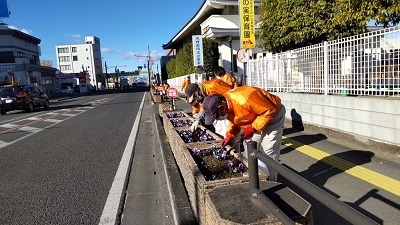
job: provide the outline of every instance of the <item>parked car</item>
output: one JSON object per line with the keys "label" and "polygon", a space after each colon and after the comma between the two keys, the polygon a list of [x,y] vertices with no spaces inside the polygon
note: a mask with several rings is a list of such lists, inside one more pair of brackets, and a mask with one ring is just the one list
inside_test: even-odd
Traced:
{"label": "parked car", "polygon": [[55,88],[54,92],[56,93],[54,94],[63,95],[71,95],[73,93],[73,89],[71,87],[67,86],[68,87]]}
{"label": "parked car", "polygon": [[18,110],[25,110],[29,112],[33,112],[35,108],[40,107],[49,108],[49,99],[47,95],[36,86],[32,84],[28,84],[26,85],[7,85],[0,88],[0,112],[3,116],[7,111]]}
{"label": "parked car", "polygon": [[69,86],[64,86],[66,87],[61,87],[61,91],[62,91],[68,95],[74,94],[73,93],[74,90]]}

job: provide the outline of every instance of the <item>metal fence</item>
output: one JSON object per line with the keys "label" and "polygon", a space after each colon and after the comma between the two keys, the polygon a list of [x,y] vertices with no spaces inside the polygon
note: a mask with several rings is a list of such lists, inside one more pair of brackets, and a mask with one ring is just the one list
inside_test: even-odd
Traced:
{"label": "metal fence", "polygon": [[248,64],[248,85],[261,87],[270,91],[283,92],[296,92],[328,94],[354,95],[385,96],[400,95],[400,27],[396,26],[359,35],[292,50],[286,52],[274,54],[268,53],[258,53],[255,58],[250,60]]}

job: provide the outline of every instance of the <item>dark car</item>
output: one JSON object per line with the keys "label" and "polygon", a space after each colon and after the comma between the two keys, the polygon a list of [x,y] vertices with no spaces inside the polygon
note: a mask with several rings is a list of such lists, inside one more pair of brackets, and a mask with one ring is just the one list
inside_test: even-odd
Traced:
{"label": "dark car", "polygon": [[34,111],[35,108],[40,107],[49,108],[49,99],[47,95],[36,86],[31,84],[25,85],[9,85],[0,87],[0,111],[3,116],[7,111],[18,110],[25,110],[30,112]]}

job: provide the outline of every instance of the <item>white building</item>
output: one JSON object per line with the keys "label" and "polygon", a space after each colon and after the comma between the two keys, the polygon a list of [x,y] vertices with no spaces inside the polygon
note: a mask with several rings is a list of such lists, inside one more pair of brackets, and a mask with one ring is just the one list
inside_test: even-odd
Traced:
{"label": "white building", "polygon": [[89,83],[94,86],[100,87],[104,80],[102,64],[101,52],[100,43],[100,39],[94,36],[85,37],[85,44],[65,45],[60,45],[56,46],[56,52],[58,69],[65,74],[77,74],[85,72],[89,75],[86,79],[81,77],[77,79],[80,86],[84,85]]}
{"label": "white building", "polygon": [[14,84],[21,84],[34,83],[38,85],[47,86],[46,80],[42,77],[50,76],[56,72],[56,68],[41,66],[39,57],[41,53],[39,43],[40,45],[41,40],[18,30],[8,28],[6,24],[0,24],[0,85],[5,84],[11,84],[12,77],[14,77]]}
{"label": "white building", "polygon": [[[240,23],[241,19],[239,13],[239,1],[235,0],[204,0],[204,2],[196,13],[181,30],[177,32],[173,38],[168,43],[163,45],[163,49],[168,51],[173,50],[179,51],[183,46],[183,45],[192,41],[192,35],[197,35],[201,34],[203,38],[213,38],[217,40],[219,44],[219,65],[224,67],[227,72],[233,75],[238,79],[243,79],[244,71],[243,55],[241,55],[239,51],[241,47],[240,40]],[[261,0],[254,0],[254,12],[255,30],[258,31],[258,25],[261,9],[260,10]],[[252,57],[263,51],[257,47],[252,50]]]}

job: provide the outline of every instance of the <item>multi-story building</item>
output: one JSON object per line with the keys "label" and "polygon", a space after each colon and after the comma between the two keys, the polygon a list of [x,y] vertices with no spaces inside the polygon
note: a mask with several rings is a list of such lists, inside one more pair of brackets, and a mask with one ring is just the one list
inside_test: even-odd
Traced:
{"label": "multi-story building", "polygon": [[76,78],[81,86],[89,83],[94,86],[99,87],[104,83],[104,78],[103,73],[101,53],[100,46],[100,38],[93,36],[85,37],[85,44],[65,45],[60,45],[56,46],[56,52],[58,69],[65,74],[88,74],[88,77],[82,77]]}
{"label": "multi-story building", "polygon": [[21,84],[34,83],[38,85],[46,86],[46,79],[43,77],[54,75],[56,70],[56,68],[41,66],[39,57],[41,53],[39,43],[40,45],[41,40],[37,38],[17,30],[9,28],[6,24],[0,24],[0,85],[11,84],[13,79],[14,84]]}

